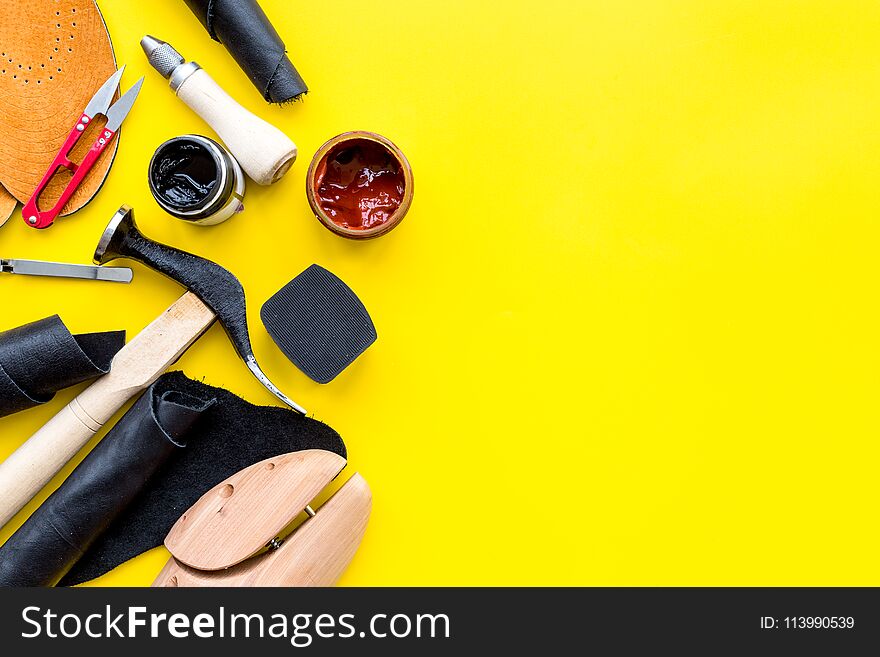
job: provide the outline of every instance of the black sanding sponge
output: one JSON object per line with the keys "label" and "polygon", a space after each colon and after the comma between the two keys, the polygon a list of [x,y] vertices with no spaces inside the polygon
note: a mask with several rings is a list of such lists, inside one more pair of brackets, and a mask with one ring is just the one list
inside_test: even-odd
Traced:
{"label": "black sanding sponge", "polygon": [[335,275],[314,263],[283,287],[264,304],[261,310],[261,318],[268,332],[281,350],[299,369],[316,382],[324,384],[329,383],[371,345],[377,338],[375,327],[363,304],[349,287]]}

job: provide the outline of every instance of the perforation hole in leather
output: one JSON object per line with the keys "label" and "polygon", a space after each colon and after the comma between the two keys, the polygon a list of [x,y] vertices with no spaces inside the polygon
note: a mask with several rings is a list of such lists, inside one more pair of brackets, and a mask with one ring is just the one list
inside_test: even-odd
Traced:
{"label": "perforation hole in leather", "polygon": [[[10,52],[3,51],[0,55],[5,61],[0,69],[0,75],[12,74],[13,79],[17,80],[24,85],[49,83],[57,78],[53,75],[46,76],[42,74],[48,69],[62,74],[66,62],[52,53],[58,53],[65,52],[72,55],[74,51],[77,31],[76,8],[71,6],[64,11],[58,10],[54,11],[55,21],[53,29],[63,35],[54,37],[54,45],[51,51],[47,51],[35,59],[23,54],[17,57]],[[61,45],[62,41],[66,42],[62,49]]]}

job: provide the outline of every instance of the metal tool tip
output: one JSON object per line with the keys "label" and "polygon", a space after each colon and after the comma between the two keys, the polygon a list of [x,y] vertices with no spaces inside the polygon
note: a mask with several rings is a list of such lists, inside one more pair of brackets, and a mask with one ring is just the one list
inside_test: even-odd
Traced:
{"label": "metal tool tip", "polygon": [[157,48],[161,46],[164,42],[153,37],[149,35],[146,35],[141,39],[140,43],[144,51],[148,56]]}
{"label": "metal tool tip", "polygon": [[141,45],[151,65],[165,78],[169,78],[175,69],[182,64],[185,63],[185,59],[168,43],[147,35],[141,39]]}

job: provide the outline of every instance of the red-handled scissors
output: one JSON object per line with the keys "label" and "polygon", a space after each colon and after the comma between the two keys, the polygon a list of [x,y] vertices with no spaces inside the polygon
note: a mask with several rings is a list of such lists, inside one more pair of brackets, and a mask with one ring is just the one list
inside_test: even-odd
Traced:
{"label": "red-handled scissors", "polygon": [[[111,102],[125,68],[124,65],[107,80],[93,96],[39,185],[22,211],[23,219],[28,226],[40,229],[49,227],[53,222],[104,150],[113,139],[136,99],[143,82],[143,77],[111,106]],[[69,155],[91,121],[98,115],[105,115],[107,121],[100,134],[79,165],[69,160]],[[58,170],[63,167],[71,171],[73,175],[54,207],[43,211],[38,206],[38,199]]]}

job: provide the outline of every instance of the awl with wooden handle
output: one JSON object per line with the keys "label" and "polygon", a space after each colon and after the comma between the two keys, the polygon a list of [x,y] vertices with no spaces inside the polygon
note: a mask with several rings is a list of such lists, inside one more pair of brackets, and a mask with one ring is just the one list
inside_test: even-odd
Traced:
{"label": "awl with wooden handle", "polygon": [[230,150],[249,177],[259,184],[268,185],[278,181],[289,169],[297,155],[296,146],[284,133],[244,108],[230,96],[195,62],[187,62],[170,44],[146,35],[141,41],[141,45],[151,65],[168,80],[172,91],[202,118],[208,123]]}
{"label": "awl with wooden handle", "polygon": [[116,413],[125,403],[150,385],[185,352],[188,347],[209,328],[216,316],[193,292],[187,292],[119,351],[113,359],[110,371],[81,393],[22,445],[0,465],[0,528],[4,525],[36,495]]}

